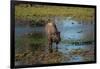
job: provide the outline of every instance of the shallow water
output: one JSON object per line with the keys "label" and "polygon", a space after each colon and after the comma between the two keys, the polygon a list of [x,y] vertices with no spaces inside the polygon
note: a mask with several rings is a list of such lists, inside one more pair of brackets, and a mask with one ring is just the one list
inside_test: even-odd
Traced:
{"label": "shallow water", "polygon": [[[91,39],[90,39],[91,41],[94,40],[94,25],[90,23],[81,24],[78,22],[74,20],[70,20],[66,19],[68,20],[61,21],[55,24],[57,25],[58,29],[61,33],[61,36],[62,40],[77,40],[75,41],[80,40],[81,40],[85,38],[86,40],[90,38],[88,38],[86,38],[90,36]],[[71,55],[69,53],[73,50],[80,49],[87,50],[87,48],[90,52],[94,51],[94,45],[93,44],[85,45],[73,45],[65,43],[60,43],[58,47],[60,48],[58,50],[64,54],[65,54],[65,56]],[[65,61],[63,62],[80,62],[84,61],[83,57],[80,55],[75,56],[77,55],[75,55],[73,55],[69,58],[72,58],[68,61],[69,60]]]}
{"label": "shallow water", "polygon": [[93,37],[94,33],[94,25],[89,23],[82,24],[78,24],[80,23],[74,20],[63,20],[65,21],[61,21],[57,23],[56,24],[58,28],[61,33],[61,38],[64,39],[80,39],[84,36],[88,36],[90,33]]}
{"label": "shallow water", "polygon": [[24,36],[24,34],[32,33],[35,32],[33,33],[39,32],[43,32],[43,29],[45,28],[41,27],[30,27],[24,26],[26,27],[21,26],[23,27],[20,26],[16,26],[15,29],[15,36]]}
{"label": "shallow water", "polygon": [[[85,38],[86,39],[92,38],[89,40],[94,40],[94,24],[87,23],[83,24],[84,23],[81,24],[78,22],[74,20],[66,19],[67,20],[63,20],[61,21],[60,19],[60,21],[56,23],[56,25],[58,29],[61,33],[61,39],[63,40],[67,40],[65,39],[70,40],[81,40]],[[58,51],[64,54],[65,56],[69,56],[71,51],[77,49],[81,49],[86,50],[87,49],[92,52],[93,50],[94,52],[94,44],[86,45],[68,45],[70,44],[60,42],[60,44],[58,46]],[[33,33],[38,32],[43,32],[44,30],[44,28],[42,27],[22,27],[16,26],[15,28],[15,32],[16,36],[20,36],[18,37],[25,35],[23,34],[28,33],[35,32]],[[64,61],[62,61],[66,63],[67,62],[80,62],[84,61],[83,57],[80,55],[72,55],[70,58],[70,60]],[[55,47],[54,45],[53,47]]]}

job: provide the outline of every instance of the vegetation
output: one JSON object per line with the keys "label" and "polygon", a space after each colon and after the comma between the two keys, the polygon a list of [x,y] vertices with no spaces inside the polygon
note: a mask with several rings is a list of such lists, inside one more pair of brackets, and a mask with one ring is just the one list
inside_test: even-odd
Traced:
{"label": "vegetation", "polygon": [[[28,64],[32,65],[32,64],[51,64],[51,63],[61,63],[62,61],[67,60],[67,58],[65,58],[62,54],[62,53],[59,53],[60,52],[46,53],[45,51],[42,51],[41,49],[38,49],[37,51],[36,50],[34,54],[32,52],[28,52],[27,54],[26,53],[16,54],[16,61],[21,61],[23,63],[27,65]],[[25,55],[26,54],[26,55]]]}
{"label": "vegetation", "polygon": [[[29,65],[36,64],[46,64],[59,63],[63,63],[63,62],[71,60],[72,56],[76,56],[79,55],[83,57],[84,61],[89,61],[94,60],[94,55],[93,55],[94,53],[88,50],[79,48],[80,49],[74,49],[69,52],[69,56],[68,54],[66,55],[62,54],[64,53],[58,52],[57,53],[54,49],[53,53],[49,53],[46,47],[47,47],[46,42],[47,44],[47,40],[46,37],[42,34],[38,33],[34,33],[30,35],[30,34],[25,35],[21,37],[16,37],[15,44],[15,54],[16,52],[15,57],[16,62],[20,62],[19,64],[20,66],[20,63],[28,65],[29,63]],[[69,41],[64,41],[67,42]],[[70,42],[72,42],[71,40]]]}
{"label": "vegetation", "polygon": [[[44,34],[40,33],[33,33],[35,34],[30,34],[32,35],[28,34],[27,35],[20,37],[16,37],[15,41],[16,43],[15,42],[16,50],[16,52],[18,48],[18,52],[25,52],[27,50],[35,51],[37,49],[42,46],[45,46],[46,42],[47,44],[46,36],[45,38]],[[22,47],[22,48],[21,49],[21,47]],[[19,49],[20,49],[20,50],[19,51]]]}
{"label": "vegetation", "polygon": [[35,33],[31,35],[26,35],[22,37],[16,37],[15,43],[16,41],[15,46],[15,54],[16,52],[15,59],[17,63],[19,61],[23,64],[27,64],[25,65],[30,64],[30,65],[33,64],[39,64],[40,63],[45,64],[56,63],[60,63],[65,60],[67,60],[67,58],[65,58],[63,54],[59,52],[57,52],[49,53],[48,48],[45,47],[47,47],[46,43],[47,43],[46,37],[42,34],[38,33]]}
{"label": "vegetation", "polygon": [[37,21],[41,20],[45,20],[49,18],[60,17],[69,17],[69,16],[73,17],[78,20],[92,20],[94,17],[94,9],[92,8],[74,7],[61,6],[60,8],[60,6],[56,6],[42,5],[35,5],[31,6],[30,4],[19,4],[15,6],[15,17],[16,19],[29,20]]}
{"label": "vegetation", "polygon": [[[48,53],[48,48],[46,48],[47,46],[47,37],[45,37],[45,32],[44,34],[42,30],[42,33],[37,32],[31,33],[33,32],[29,33],[22,33],[25,35],[21,36],[15,36],[15,59],[16,63],[18,61],[22,62],[22,64],[27,64],[25,65],[30,64],[30,65],[33,64],[44,64],[59,63],[70,61],[71,57],[69,56],[72,55],[70,56],[76,55],[74,56],[78,55],[83,57],[84,59],[84,61],[90,61],[94,60],[94,52],[89,51],[81,49],[75,49],[69,52],[69,54],[65,55],[65,54],[59,51],[57,52],[55,52],[55,48],[53,53]],[[21,24],[18,26],[24,26],[22,25],[27,26],[27,25],[32,26],[40,26],[44,27],[43,26],[47,20],[51,18],[53,19],[57,18],[61,18],[63,19],[67,17],[72,17],[77,20],[81,20],[90,21],[94,19],[94,10],[93,8],[89,8],[73,7],[57,6],[41,5],[25,4],[16,4],[15,7],[15,23],[17,24]],[[95,35],[90,34],[88,37],[87,35],[82,38],[83,39],[77,40],[72,39],[68,40],[63,40],[62,38],[61,43],[63,44],[67,44],[80,45],[86,44],[84,45],[92,44],[94,42],[94,38],[93,36]]]}

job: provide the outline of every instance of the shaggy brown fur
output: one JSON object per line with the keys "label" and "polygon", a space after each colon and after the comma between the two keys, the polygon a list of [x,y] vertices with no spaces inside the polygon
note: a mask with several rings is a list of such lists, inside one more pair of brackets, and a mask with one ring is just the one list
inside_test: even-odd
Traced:
{"label": "shaggy brown fur", "polygon": [[52,52],[52,46],[53,42],[56,43],[56,52],[58,50],[58,46],[57,46],[59,43],[61,39],[60,36],[60,32],[58,31],[56,26],[55,23],[51,22],[48,22],[45,27],[46,34],[48,38],[48,44],[50,52]]}

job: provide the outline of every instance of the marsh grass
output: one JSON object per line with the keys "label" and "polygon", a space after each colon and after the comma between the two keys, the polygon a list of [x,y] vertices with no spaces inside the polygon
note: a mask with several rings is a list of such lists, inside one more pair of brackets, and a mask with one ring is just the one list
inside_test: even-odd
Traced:
{"label": "marsh grass", "polygon": [[33,64],[47,64],[56,63],[60,63],[64,60],[68,60],[66,59],[65,59],[63,54],[59,52],[56,52],[50,53],[46,51],[46,48],[47,44],[46,46],[47,41],[45,36],[43,34],[37,33],[35,33],[31,35],[26,35],[20,38],[16,38],[15,42],[16,40],[15,48],[16,46],[15,52],[16,50],[15,58],[16,62],[21,61],[19,62],[23,63],[27,65],[28,64],[32,65]]}
{"label": "marsh grass", "polygon": [[[47,41],[45,35],[44,35],[40,33],[35,33],[31,35],[27,35],[20,37],[16,37],[15,41],[16,43],[15,42],[16,49],[17,51],[17,48],[22,50],[22,49],[26,48],[27,49],[29,47],[33,47],[33,49],[35,49],[39,47],[39,46],[42,47],[40,46],[45,46],[45,45]],[[21,48],[22,47],[24,48]]]}
{"label": "marsh grass", "polygon": [[[17,21],[21,21],[19,23],[25,22],[26,23],[25,25],[29,23],[30,23],[31,26],[36,26],[34,25],[39,26],[44,25],[45,21],[46,21],[50,18],[52,18],[59,17],[63,19],[63,18],[68,17],[72,17],[77,20],[81,20],[90,21],[94,19],[94,14],[95,12],[93,8],[89,8],[73,7],[57,6],[41,5],[35,5],[31,6],[30,4],[20,4],[15,6],[15,20]],[[43,33],[34,33],[32,34],[30,36],[30,34],[22,36],[23,37],[15,37],[15,58],[16,62],[19,61],[23,62],[21,63],[30,64],[43,64],[60,63],[70,59],[70,57],[66,57],[60,52],[47,53],[45,50],[45,49],[47,45],[47,39]],[[94,56],[92,52],[92,56],[88,51],[88,54],[84,54],[87,52],[81,49],[78,50],[74,50],[70,53],[73,55],[79,55],[83,56],[86,61],[90,61],[94,58],[91,58]],[[61,42],[66,44],[78,44],[78,42],[91,41],[91,39],[87,40],[86,39],[86,38],[82,40],[63,40],[63,38]],[[17,23],[19,22],[15,22]]]}
{"label": "marsh grass", "polygon": [[[54,6],[44,5],[36,5],[30,6],[30,4],[18,4],[20,5],[16,5],[15,8],[15,17],[16,19],[29,20],[33,20],[34,21],[43,20],[41,19],[45,20],[51,17],[51,18],[56,17],[63,17],[61,18],[66,17],[73,17],[78,20],[82,20],[89,21],[94,19],[94,14],[95,12],[93,8],[90,8],[76,7],[60,6],[62,7],[58,6]],[[35,21],[34,23],[36,23]]]}

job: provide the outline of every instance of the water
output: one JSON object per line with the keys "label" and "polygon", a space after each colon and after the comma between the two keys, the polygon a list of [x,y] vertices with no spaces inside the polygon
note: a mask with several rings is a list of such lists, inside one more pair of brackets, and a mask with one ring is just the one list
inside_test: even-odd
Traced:
{"label": "water", "polygon": [[[90,38],[92,39],[90,40],[94,40],[94,25],[90,23],[80,24],[78,24],[80,23],[74,20],[72,20],[66,19],[68,20],[61,21],[57,23],[56,24],[58,29],[61,33],[61,36],[62,40],[67,40],[65,39],[70,40],[81,40],[85,38],[86,40]],[[58,50],[64,54],[66,56],[67,55],[71,55],[69,54],[72,50],[81,49],[85,49],[83,50],[89,49],[89,51],[94,51],[94,45],[90,44],[91,45],[70,45],[66,43],[60,43],[58,47],[60,48]],[[84,61],[83,57],[79,55],[75,56],[77,55],[72,55],[70,60],[68,61],[69,60],[65,61],[63,62],[80,62]]]}
{"label": "water", "polygon": [[76,21],[72,20],[63,20],[65,21],[61,21],[57,23],[56,24],[59,30],[60,32],[61,30],[61,38],[66,39],[80,39],[84,36],[88,36],[89,34],[94,35],[94,25],[92,24],[87,24],[89,23],[85,24],[80,24]]}
{"label": "water", "polygon": [[[87,23],[83,24],[81,24],[78,22],[74,20],[66,19],[67,20],[62,20],[61,22],[61,20],[56,23],[58,29],[61,33],[61,39],[63,40],[67,40],[65,39],[70,40],[80,40],[85,38],[86,39],[92,38],[90,39],[93,40],[94,40],[94,24]],[[94,51],[94,45],[93,44],[87,45],[68,45],[70,44],[60,42],[60,44],[58,46],[58,51],[61,52],[66,56],[67,54],[67,56],[71,54],[69,54],[72,50],[79,49],[85,49],[83,50],[88,49],[91,51]],[[26,33],[37,32],[43,32],[44,30],[44,28],[42,27],[24,27],[16,26],[15,31],[16,36],[22,36]],[[80,62],[84,61],[83,57],[79,55],[72,55],[69,61],[68,60],[66,61],[63,62]]]}
{"label": "water", "polygon": [[39,32],[43,32],[43,29],[45,28],[41,27],[30,27],[24,26],[26,27],[20,26],[16,26],[15,29],[15,36],[23,36],[25,34],[32,33],[36,32],[34,33]]}

